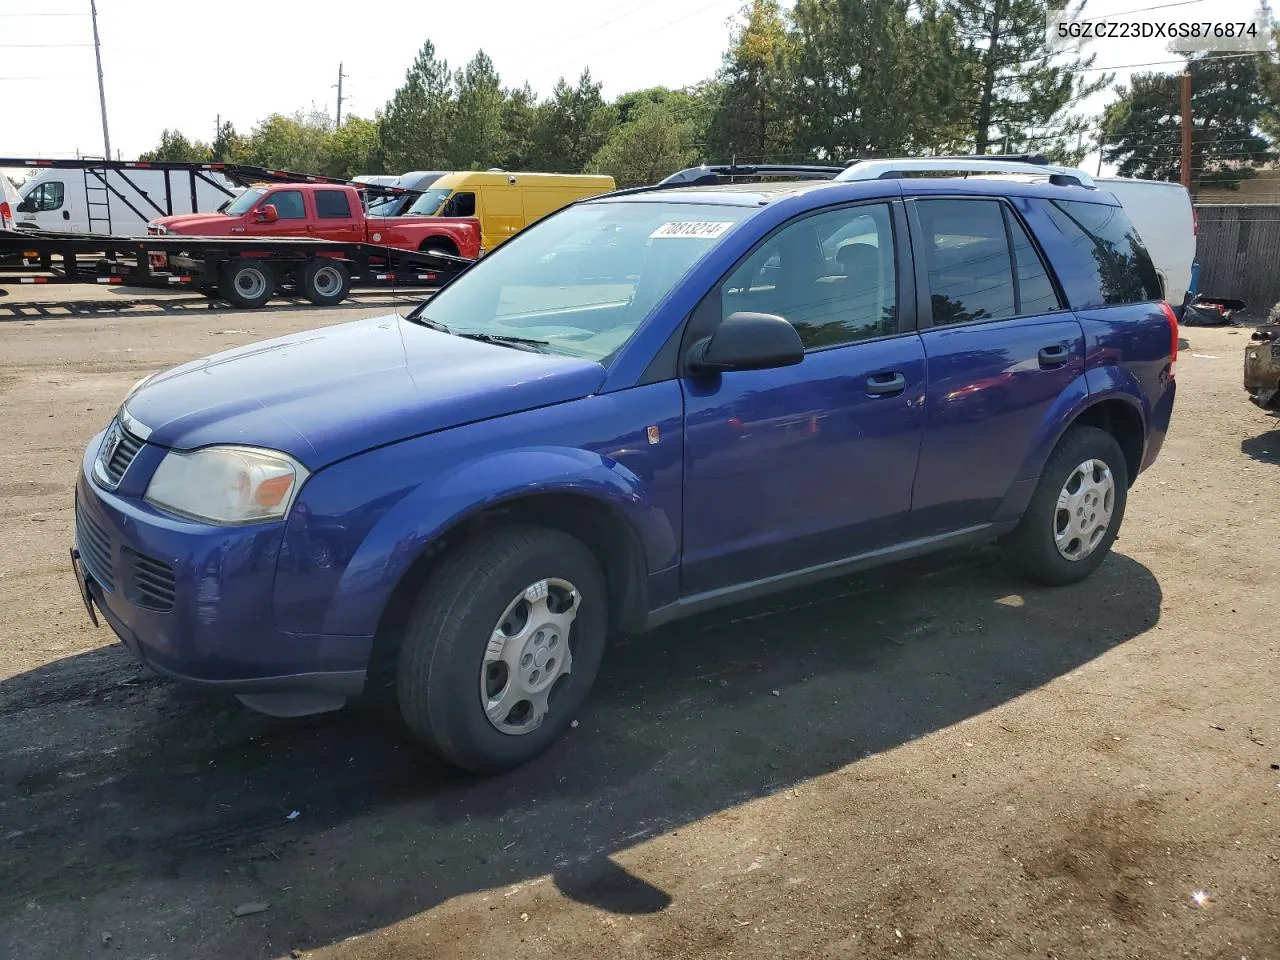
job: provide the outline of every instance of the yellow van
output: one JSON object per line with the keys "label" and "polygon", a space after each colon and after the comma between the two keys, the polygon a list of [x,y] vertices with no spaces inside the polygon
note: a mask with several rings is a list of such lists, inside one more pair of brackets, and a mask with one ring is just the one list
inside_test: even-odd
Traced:
{"label": "yellow van", "polygon": [[405,215],[478,218],[481,226],[480,256],[489,252],[531,223],[575,201],[616,190],[615,180],[610,176],[489,171],[448,173],[439,178],[414,202]]}

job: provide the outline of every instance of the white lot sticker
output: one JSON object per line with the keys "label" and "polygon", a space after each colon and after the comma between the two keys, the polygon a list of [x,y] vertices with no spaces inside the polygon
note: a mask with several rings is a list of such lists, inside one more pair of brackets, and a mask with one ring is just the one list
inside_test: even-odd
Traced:
{"label": "white lot sticker", "polygon": [[733,222],[667,222],[650,234],[650,238],[685,238],[714,239],[719,237],[732,226]]}

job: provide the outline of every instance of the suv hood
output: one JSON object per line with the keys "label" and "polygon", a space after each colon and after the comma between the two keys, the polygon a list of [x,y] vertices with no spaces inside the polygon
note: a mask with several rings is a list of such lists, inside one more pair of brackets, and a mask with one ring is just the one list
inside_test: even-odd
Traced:
{"label": "suv hood", "polygon": [[125,401],[126,413],[150,430],[150,442],[182,449],[233,443],[265,447],[289,453],[312,471],[362,451],[410,437],[541,406],[582,398],[598,390],[607,371],[598,363],[470,340],[424,328],[394,314],[295,334],[227,351],[168,370],[149,379]]}
{"label": "suv hood", "polygon": [[221,236],[229,234],[231,226],[243,226],[241,218],[231,217],[221,213],[204,213],[163,216],[155,218],[150,223],[163,226],[177,233],[187,235]]}

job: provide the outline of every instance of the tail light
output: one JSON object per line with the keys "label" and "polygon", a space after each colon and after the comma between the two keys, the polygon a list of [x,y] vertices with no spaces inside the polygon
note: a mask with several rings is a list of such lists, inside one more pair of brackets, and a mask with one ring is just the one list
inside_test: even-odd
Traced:
{"label": "tail light", "polygon": [[1175,378],[1176,363],[1179,341],[1179,327],[1177,318],[1170,304],[1162,300],[1160,305],[1170,326],[1171,338],[1169,376],[1171,380]]}
{"label": "tail light", "polygon": [[0,201],[0,226],[12,219],[12,212],[10,204],[4,201]]}

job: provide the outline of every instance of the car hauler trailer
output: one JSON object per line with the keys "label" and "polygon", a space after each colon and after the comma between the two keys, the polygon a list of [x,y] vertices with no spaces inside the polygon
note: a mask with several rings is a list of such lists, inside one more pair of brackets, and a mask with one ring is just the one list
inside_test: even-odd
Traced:
{"label": "car hauler trailer", "polygon": [[94,158],[24,158],[0,157],[0,169],[22,169],[36,172],[20,189],[21,199],[14,213],[18,228],[73,233],[122,236],[145,235],[148,222],[157,217],[216,211],[236,197],[243,188],[260,183],[302,183],[350,186],[360,190],[367,198],[417,197],[423,190],[234,163],[159,161],[110,161]]}
{"label": "car hauler trailer", "polygon": [[[320,305],[339,303],[353,286],[439,286],[468,267],[472,260],[440,254],[401,250],[377,244],[302,238],[156,236],[139,234],[132,236],[34,229],[20,225],[18,230],[0,230],[0,285],[111,284],[158,288],[189,287],[244,308],[259,307],[277,293],[297,293]],[[175,191],[186,189],[195,203],[198,183],[216,183],[214,177],[243,186],[259,183],[323,183],[355,187],[370,196],[390,196],[417,191],[391,186],[351,182],[337,178],[237,164],[16,158],[0,158],[0,167],[80,171],[94,177],[114,171],[133,181],[139,171],[162,171],[163,193],[116,191],[117,199],[145,222],[175,210]],[[103,190],[114,190],[111,180],[103,179]],[[225,190],[227,202],[237,193]],[[95,220],[109,230],[111,223]]]}
{"label": "car hauler trailer", "polygon": [[124,238],[39,231],[0,231],[0,285],[109,284],[159,288],[188,287],[246,309],[260,307],[277,293],[296,293],[319,305],[333,305],[345,299],[352,286],[440,286],[467,268],[473,261],[435,253],[408,251],[371,244],[302,238],[210,238],[167,236]]}

